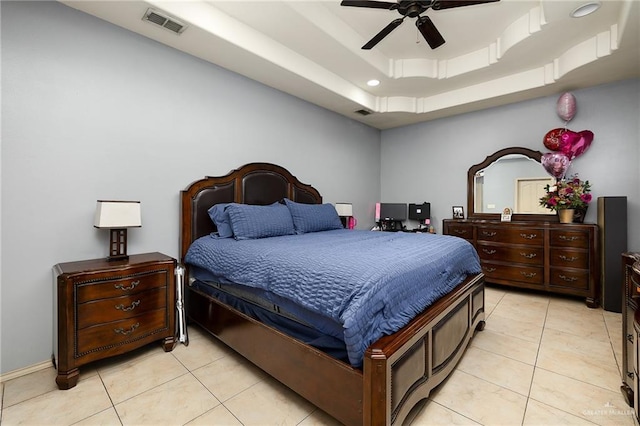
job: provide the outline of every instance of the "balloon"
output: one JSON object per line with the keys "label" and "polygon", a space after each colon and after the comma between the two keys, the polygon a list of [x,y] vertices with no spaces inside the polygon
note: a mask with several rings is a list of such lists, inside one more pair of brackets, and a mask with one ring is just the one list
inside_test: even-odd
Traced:
{"label": "balloon", "polygon": [[561,135],[560,148],[561,152],[568,156],[571,160],[583,154],[590,146],[593,140],[594,136],[593,132],[586,130],[579,132],[575,132],[568,130]]}
{"label": "balloon", "polygon": [[565,174],[567,170],[570,165],[571,161],[568,156],[562,153],[558,152],[548,153],[542,155],[541,160],[542,165],[549,174],[557,179],[561,179]]}
{"label": "balloon", "polygon": [[567,92],[561,95],[557,102],[556,110],[558,115],[566,122],[570,121],[575,115],[576,111],[576,102],[575,98],[572,94]]}
{"label": "balloon", "polygon": [[552,151],[556,151],[560,150],[561,144],[561,135],[567,130],[563,128],[558,128],[551,130],[547,133],[543,139],[543,143],[546,148]]}
{"label": "balloon", "polygon": [[577,157],[583,154],[590,146],[593,140],[594,136],[593,132],[588,130],[584,130],[580,132],[579,131],[580,137],[579,141],[575,143],[572,149],[573,154],[573,158]]}
{"label": "balloon", "polygon": [[572,153],[573,146],[578,142],[580,138],[580,134],[567,129],[561,136],[560,141],[560,151],[571,158],[573,158]]}

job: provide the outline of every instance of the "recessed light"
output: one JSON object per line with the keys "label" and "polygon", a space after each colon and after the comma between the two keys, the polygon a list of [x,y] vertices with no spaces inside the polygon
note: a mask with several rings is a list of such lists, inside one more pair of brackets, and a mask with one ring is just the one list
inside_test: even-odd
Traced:
{"label": "recessed light", "polygon": [[381,81],[374,79],[371,80],[367,81],[367,85],[371,87],[374,87],[379,85]]}
{"label": "recessed light", "polygon": [[571,12],[570,16],[576,18],[584,17],[594,12],[599,9],[601,5],[600,1],[593,1],[580,6]]}

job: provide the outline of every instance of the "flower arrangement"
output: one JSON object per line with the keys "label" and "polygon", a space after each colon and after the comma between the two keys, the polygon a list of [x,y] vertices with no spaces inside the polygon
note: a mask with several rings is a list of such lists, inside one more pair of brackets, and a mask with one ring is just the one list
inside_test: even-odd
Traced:
{"label": "flower arrangement", "polygon": [[547,194],[540,198],[540,205],[554,211],[565,209],[583,209],[587,207],[592,198],[590,191],[590,185],[589,181],[583,181],[579,179],[577,173],[567,180],[564,179],[559,181],[553,186],[547,185],[545,188]]}

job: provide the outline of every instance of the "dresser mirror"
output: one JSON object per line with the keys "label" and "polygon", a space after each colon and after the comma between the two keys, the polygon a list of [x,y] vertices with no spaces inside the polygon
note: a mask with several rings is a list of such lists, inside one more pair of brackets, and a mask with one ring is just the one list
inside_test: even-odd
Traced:
{"label": "dresser mirror", "polygon": [[544,193],[544,186],[555,183],[555,179],[547,174],[541,164],[542,152],[516,146],[503,149],[489,156],[482,162],[471,167],[468,171],[468,217],[472,219],[490,219],[499,220],[504,209],[509,208],[513,210],[512,220],[542,220],[557,221],[556,215],[549,210],[539,206],[539,199]]}

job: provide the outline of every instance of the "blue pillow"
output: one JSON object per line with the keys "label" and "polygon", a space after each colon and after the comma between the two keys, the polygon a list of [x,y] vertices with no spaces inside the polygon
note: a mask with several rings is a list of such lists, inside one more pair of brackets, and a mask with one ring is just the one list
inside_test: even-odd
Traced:
{"label": "blue pillow", "polygon": [[230,204],[225,210],[229,216],[234,237],[237,240],[261,238],[295,234],[293,222],[288,209],[285,205],[277,203],[267,206],[250,205],[240,204]]}
{"label": "blue pillow", "polygon": [[335,208],[332,204],[327,203],[323,204],[304,204],[285,199],[285,203],[290,212],[297,235],[298,234],[345,228],[342,224]]}
{"label": "blue pillow", "polygon": [[228,238],[233,236],[233,231],[231,225],[229,216],[225,209],[225,208],[232,203],[221,203],[213,206],[208,210],[208,214],[215,225],[217,229],[218,235],[223,238]]}

